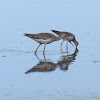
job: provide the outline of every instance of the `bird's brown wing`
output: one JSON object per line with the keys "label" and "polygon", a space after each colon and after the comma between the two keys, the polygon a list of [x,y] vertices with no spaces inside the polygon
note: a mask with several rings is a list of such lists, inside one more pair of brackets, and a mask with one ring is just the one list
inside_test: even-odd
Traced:
{"label": "bird's brown wing", "polygon": [[53,34],[47,33],[38,33],[40,34],[36,34],[35,38],[40,39],[44,39],[45,40],[53,37]]}
{"label": "bird's brown wing", "polygon": [[37,34],[26,34],[24,35],[33,39],[44,39],[45,40],[53,37],[55,35],[48,33],[41,33]]}
{"label": "bird's brown wing", "polygon": [[60,36],[62,34],[66,34],[68,36],[74,35],[73,34],[69,32],[65,32],[61,31],[51,30],[51,31]]}

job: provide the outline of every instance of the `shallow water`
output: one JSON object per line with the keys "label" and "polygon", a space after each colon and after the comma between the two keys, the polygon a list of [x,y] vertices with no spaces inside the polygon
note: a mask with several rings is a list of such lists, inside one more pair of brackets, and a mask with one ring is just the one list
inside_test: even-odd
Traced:
{"label": "shallow water", "polygon": [[[37,0],[23,1],[25,0],[19,1],[20,0],[14,1],[10,0],[9,2],[2,1],[0,8],[1,12],[0,26],[3,28],[0,31],[0,80],[1,78],[0,85],[0,100],[100,100],[100,80],[99,76],[100,72],[100,29],[100,12],[99,14],[100,5],[99,7],[100,1],[98,0],[92,1],[88,0],[80,1],[78,0],[74,1],[72,0],[68,1],[64,0],[60,1]],[[27,37],[22,35],[27,32],[30,33],[48,32],[51,33],[50,29],[55,29],[63,31],[69,31],[75,34],[77,41],[78,39],[79,45],[77,49],[75,49],[75,46],[68,44],[68,54],[66,48],[66,42],[63,43],[63,50],[61,53],[60,46],[62,40],[57,41],[47,45],[45,52],[45,59],[43,55],[43,51],[44,45],[40,46],[37,52],[37,56],[35,56],[34,52],[38,45],[39,44]]]}

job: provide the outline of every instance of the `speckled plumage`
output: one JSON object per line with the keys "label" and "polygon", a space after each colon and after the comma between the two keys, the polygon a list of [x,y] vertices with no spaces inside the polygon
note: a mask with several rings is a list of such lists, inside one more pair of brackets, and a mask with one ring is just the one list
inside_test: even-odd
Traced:
{"label": "speckled plumage", "polygon": [[50,33],[44,33],[32,34],[27,34],[26,32],[25,36],[27,36],[33,39],[41,39],[45,40],[51,38],[58,38],[56,36]]}

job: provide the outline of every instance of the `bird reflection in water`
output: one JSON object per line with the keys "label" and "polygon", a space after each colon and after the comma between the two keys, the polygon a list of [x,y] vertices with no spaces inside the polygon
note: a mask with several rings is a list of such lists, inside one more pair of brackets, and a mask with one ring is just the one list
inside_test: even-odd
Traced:
{"label": "bird reflection in water", "polygon": [[59,69],[64,71],[68,70],[68,66],[73,62],[75,62],[76,57],[79,50],[76,48],[73,54],[67,55],[69,54],[65,55],[62,55],[61,59],[59,59],[61,60],[56,63],[54,63],[50,61],[46,61],[45,55],[44,57],[44,61],[41,61],[37,55],[35,56],[39,59],[39,63],[37,65],[30,69],[26,72],[25,73],[27,74],[33,72],[50,72],[56,70],[56,68],[61,68]]}
{"label": "bird reflection in water", "polygon": [[60,61],[58,61],[57,65],[59,66],[60,70],[66,71],[67,69],[68,71],[68,67],[71,63],[72,65],[72,62],[75,62],[77,54],[79,50],[76,48],[73,54],[67,55],[63,55]]}

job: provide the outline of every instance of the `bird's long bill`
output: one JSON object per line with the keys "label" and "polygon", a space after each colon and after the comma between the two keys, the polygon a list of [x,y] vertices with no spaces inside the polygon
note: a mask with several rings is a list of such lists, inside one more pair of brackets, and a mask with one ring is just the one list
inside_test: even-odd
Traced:
{"label": "bird's long bill", "polygon": [[70,42],[70,41],[69,41],[71,45],[75,46]]}

